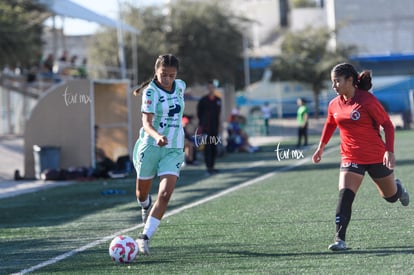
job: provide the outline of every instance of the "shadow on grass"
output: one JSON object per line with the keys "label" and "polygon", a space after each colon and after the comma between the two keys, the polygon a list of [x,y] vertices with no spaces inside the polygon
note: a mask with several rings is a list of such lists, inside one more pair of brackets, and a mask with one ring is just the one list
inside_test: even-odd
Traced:
{"label": "shadow on grass", "polygon": [[376,248],[356,250],[351,248],[345,251],[337,252],[328,251],[324,252],[307,252],[275,253],[265,253],[250,251],[228,251],[224,253],[239,255],[245,257],[287,257],[310,256],[317,256],[336,255],[345,254],[368,255],[385,256],[389,255],[404,254],[414,254],[414,246],[401,246],[399,247],[378,247]]}
{"label": "shadow on grass", "polygon": [[[2,199],[0,206],[0,228],[17,228],[60,225],[103,210],[114,208],[132,203],[133,207],[127,207],[133,212],[135,205],[137,213],[139,209],[135,196],[135,177],[124,179],[111,179],[76,183],[72,185],[49,189],[5,199]],[[188,166],[183,169],[173,196],[180,199],[170,201],[169,210],[171,210],[217,193],[246,181],[257,178],[267,173],[282,169],[289,165],[282,162],[277,162],[275,154],[275,145],[262,146],[260,151],[256,153],[228,153],[217,159],[217,167],[221,173],[210,177],[205,175],[205,169],[203,164],[196,166]],[[156,195],[158,188],[158,178],[152,186],[151,194]],[[293,169],[317,169],[314,165],[305,165]],[[334,164],[324,164],[317,167],[319,169],[331,169]],[[107,195],[101,194],[106,190],[117,190],[122,192]],[[286,144],[286,148],[294,148],[293,144]]]}
{"label": "shadow on grass", "polygon": [[[219,258],[222,264],[226,262],[233,263],[240,261],[250,260],[253,265],[256,258],[261,261],[266,258],[283,260],[307,258],[315,259],[318,257],[323,258],[340,257],[344,255],[366,255],[370,257],[381,257],[391,255],[409,255],[414,253],[414,247],[382,247],[360,250],[355,250],[351,249],[343,252],[333,252],[326,249],[326,251],[314,251],[302,252],[304,251],[293,252],[273,251],[266,249],[268,251],[260,252],[260,248],[246,249],[245,244],[238,245],[233,243],[228,243],[215,246],[180,246],[179,253],[171,253],[171,247],[157,246],[157,254],[149,258],[144,257],[139,259],[141,265],[159,265],[159,260],[166,264],[176,264],[177,260],[182,266],[191,265],[196,265],[202,262],[203,266],[207,266],[211,263],[214,264]],[[197,256],[193,256],[195,251],[198,251]],[[223,249],[220,247],[228,247],[228,249]]]}
{"label": "shadow on grass", "polygon": [[[316,164],[310,162],[306,164],[295,167],[294,170],[299,171],[307,171],[320,170],[322,171],[328,169],[337,169],[339,172],[340,164],[339,157],[337,162],[323,162]],[[414,163],[414,159],[399,159],[395,162],[397,162],[396,169],[396,171],[398,171],[398,167],[407,166],[413,167]]]}
{"label": "shadow on grass", "polygon": [[[53,226],[69,222],[94,213],[126,204],[135,203],[137,212],[139,208],[135,196],[135,177],[124,179],[110,179],[76,183],[71,185],[48,189],[39,191],[1,200],[0,209],[0,228],[19,228],[45,226]],[[272,159],[272,148],[264,147],[262,151],[255,154],[242,153],[234,154],[227,154],[217,160],[217,164],[221,170],[220,174],[209,177],[205,175],[204,165],[183,168],[175,193],[179,193],[181,189],[185,193],[193,192],[191,196],[183,197],[176,203],[172,203],[170,209],[182,206],[230,187],[275,169],[274,165],[270,162],[254,169],[242,170],[252,162]],[[154,196],[158,189],[158,180],[155,180],[151,192]],[[101,193],[107,190],[116,190],[122,192],[106,195]],[[196,186],[193,190],[187,188],[192,185]],[[237,170],[237,177],[232,176]]]}
{"label": "shadow on grass", "polygon": [[403,160],[397,159],[396,162],[397,170],[399,166],[413,166],[414,164],[414,159],[401,159]]}
{"label": "shadow on grass", "polygon": [[371,255],[371,254],[379,256],[384,256],[400,254],[414,254],[414,247],[378,247],[378,248],[355,250],[352,249],[345,253],[358,254]]}
{"label": "shadow on grass", "polygon": [[[139,208],[135,196],[135,176],[125,179],[111,179],[77,183],[72,185],[49,189],[2,200],[0,206],[0,228],[17,228],[60,225],[94,213],[110,209],[117,211],[116,207],[125,207],[129,210],[138,212]],[[181,171],[181,175],[174,192],[173,199],[170,203],[169,210],[177,208],[201,199],[218,193],[226,189],[277,170],[283,169],[291,164],[277,161],[275,153],[275,144],[266,146],[262,146],[260,151],[256,153],[227,153],[222,157],[217,159],[217,167],[221,171],[216,175],[206,177],[204,163],[197,166],[187,166]],[[316,166],[312,164],[295,167],[294,170],[328,169],[339,166],[336,164],[328,163]],[[150,193],[155,197],[158,190],[159,179],[155,179]],[[106,190],[116,190],[120,192],[108,195],[101,194]],[[286,142],[283,148],[295,148],[293,143]],[[136,222],[136,217],[129,222]]]}

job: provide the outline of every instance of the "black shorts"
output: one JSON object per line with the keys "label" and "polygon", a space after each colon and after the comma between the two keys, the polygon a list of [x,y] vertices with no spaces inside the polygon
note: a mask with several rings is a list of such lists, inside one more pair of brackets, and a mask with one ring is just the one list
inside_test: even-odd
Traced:
{"label": "black shorts", "polygon": [[382,178],[388,176],[393,173],[393,170],[387,167],[381,163],[371,164],[360,164],[348,162],[342,162],[340,166],[340,171],[347,171],[356,173],[361,175],[365,175],[365,172],[369,172],[368,173],[371,178]]}

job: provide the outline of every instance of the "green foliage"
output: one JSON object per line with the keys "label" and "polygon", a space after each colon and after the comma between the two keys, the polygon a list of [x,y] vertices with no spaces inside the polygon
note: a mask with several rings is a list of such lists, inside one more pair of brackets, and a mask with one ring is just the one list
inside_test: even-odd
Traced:
{"label": "green foliage", "polygon": [[26,67],[38,61],[41,52],[42,42],[41,38],[43,21],[48,15],[45,9],[34,1],[28,0],[7,0],[0,2],[0,66],[10,65],[12,66],[19,65]]}
{"label": "green foliage", "polygon": [[317,29],[307,28],[305,30],[297,32],[291,32],[286,34],[281,47],[281,55],[276,59],[272,65],[273,75],[273,79],[288,80],[294,80],[311,84],[315,87],[323,88],[323,81],[328,80],[331,68],[338,62],[347,60],[352,48],[345,48],[338,51],[328,49],[328,42],[331,37],[331,32],[324,28]]}
{"label": "green foliage", "polygon": [[119,78],[119,73],[117,70],[111,71],[104,70],[105,67],[115,67],[119,68],[119,66],[117,34],[116,30],[110,29],[104,29],[97,33],[96,33],[90,41],[90,47],[88,47],[88,62],[94,66],[99,69],[95,70],[90,73],[90,76],[94,78]]}
{"label": "green foliage", "polygon": [[291,4],[293,8],[301,8],[314,7],[316,6],[316,2],[313,0],[290,0]]}
{"label": "green foliage", "polygon": [[181,57],[183,64],[183,78],[189,80],[190,82],[203,83],[208,79],[213,78],[219,79],[221,83],[226,82],[234,82],[236,68],[242,64],[241,54],[242,52],[242,36],[236,25],[230,21],[232,14],[225,14],[217,5],[202,3],[197,4],[183,1],[173,7],[170,15],[172,31],[167,34],[167,41],[171,42],[177,46],[177,54]]}
{"label": "green foliage", "polygon": [[[236,24],[232,14],[223,12],[222,8],[210,2],[176,1],[164,9],[157,7],[137,8],[130,6],[124,10],[123,20],[138,29],[140,33],[137,39],[138,49],[138,78],[141,83],[154,75],[154,62],[158,55],[171,52],[181,60],[181,69],[179,76],[189,84],[198,83],[204,83],[211,78],[217,78],[222,83],[234,83],[237,72],[240,72],[242,65],[242,35]],[[105,65],[118,66],[116,42],[116,33],[105,31],[95,37],[93,45],[92,63],[99,65]],[[131,34],[125,34],[125,40],[127,68],[132,68],[132,39]],[[110,41],[103,36],[114,36],[112,44],[102,43],[103,40]]]}
{"label": "green foliage", "polygon": [[340,45],[333,50],[327,45],[333,33],[325,28],[320,28],[314,29],[309,27],[301,31],[295,32],[290,32],[286,34],[281,47],[281,55],[272,63],[273,80],[292,80],[310,84],[315,96],[316,110],[318,110],[318,96],[330,76],[330,71],[334,65],[340,62],[344,62],[348,60],[350,55],[356,47]]}
{"label": "green foliage", "polygon": [[[125,20],[138,29],[141,32],[137,38],[138,56],[138,74],[139,82],[145,81],[154,75],[154,66],[156,58],[161,54],[170,53],[177,55],[176,50],[176,46],[172,43],[167,43],[166,36],[167,31],[169,30],[167,18],[161,9],[154,7],[148,7],[144,9],[139,9],[132,7],[126,13]],[[132,38],[130,33],[126,37],[126,62],[128,68],[132,68]]]}

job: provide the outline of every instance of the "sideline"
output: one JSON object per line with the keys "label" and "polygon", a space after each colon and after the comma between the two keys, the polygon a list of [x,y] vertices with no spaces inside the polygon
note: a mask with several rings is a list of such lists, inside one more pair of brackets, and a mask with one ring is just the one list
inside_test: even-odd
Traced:
{"label": "sideline", "polygon": [[[291,170],[310,161],[312,157],[311,156],[300,160],[294,164],[273,171],[256,178],[249,180],[230,188],[224,190],[218,193],[178,208],[167,212],[164,216],[164,218],[178,214],[186,210],[208,202],[215,199],[226,195],[237,190],[247,187],[276,175],[279,173]],[[119,231],[83,246],[72,250],[57,256],[33,266],[15,273],[10,274],[12,275],[20,275],[32,272],[66,259],[84,251],[102,244],[111,240],[117,236],[133,231],[143,227],[142,223],[138,224],[138,225],[125,229]],[[263,161],[256,161],[242,170],[247,170],[263,163]],[[338,149],[336,145],[327,149],[324,153],[325,156]]]}

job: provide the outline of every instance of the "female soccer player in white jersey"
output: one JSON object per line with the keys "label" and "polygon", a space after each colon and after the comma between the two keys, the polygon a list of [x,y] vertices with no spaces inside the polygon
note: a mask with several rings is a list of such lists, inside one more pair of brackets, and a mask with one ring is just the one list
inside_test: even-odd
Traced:
{"label": "female soccer player in white jersey", "polygon": [[[134,91],[135,96],[142,93],[142,104],[141,109],[143,126],[140,130],[139,137],[136,143],[133,154],[133,161],[137,173],[136,188],[136,195],[142,211],[142,219],[145,224],[142,234],[138,237],[137,242],[140,252],[149,255],[149,241],[157,229],[166,210],[170,198],[175,187],[184,158],[184,133],[182,123],[182,119],[184,108],[184,91],[186,87],[185,82],[176,78],[179,67],[179,61],[174,55],[168,54],[159,56],[155,63],[155,74],[153,79],[144,83]],[[149,194],[153,180],[156,176],[160,177],[158,196],[154,204]]]}

